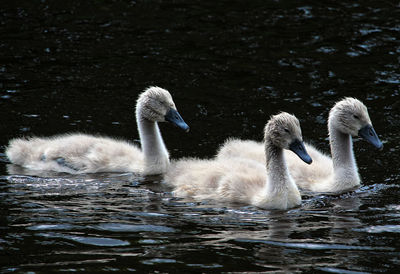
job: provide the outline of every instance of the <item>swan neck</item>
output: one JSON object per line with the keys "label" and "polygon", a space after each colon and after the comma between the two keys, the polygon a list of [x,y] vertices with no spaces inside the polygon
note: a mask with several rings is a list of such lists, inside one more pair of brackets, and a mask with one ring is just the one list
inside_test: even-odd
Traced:
{"label": "swan neck", "polygon": [[141,141],[141,145],[144,157],[146,162],[158,161],[160,159],[168,159],[168,153],[161,135],[157,122],[151,121],[142,116],[138,110],[137,121],[139,136]]}
{"label": "swan neck", "polygon": [[329,125],[329,134],[333,165],[334,175],[334,183],[343,185],[342,189],[343,188],[348,188],[353,187],[358,184],[360,180],[354,155],[353,148],[352,137],[348,134],[343,133],[334,127],[335,126]]}
{"label": "swan neck", "polygon": [[285,160],[284,155],[283,149],[278,147],[272,143],[272,140],[268,139],[265,142],[266,166],[268,177],[268,186],[266,187],[273,188],[278,188],[280,189],[285,187],[288,183],[290,179],[289,174]]}

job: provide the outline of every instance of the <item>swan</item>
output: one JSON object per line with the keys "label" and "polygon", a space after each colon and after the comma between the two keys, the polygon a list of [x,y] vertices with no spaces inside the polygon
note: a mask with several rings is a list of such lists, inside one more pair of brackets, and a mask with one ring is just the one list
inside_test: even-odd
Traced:
{"label": "swan", "polygon": [[27,138],[19,138],[11,140],[6,150],[6,154],[11,163],[35,170],[64,172],[74,174],[104,172],[133,172],[148,175],[165,173],[169,165],[169,155],[163,140],[157,123],[167,121],[188,132],[189,128],[178,112],[169,91],[152,85],[139,95],[136,105],[136,117],[138,130],[142,149],[126,141],[105,137],[99,137],[81,133],[67,134],[44,138],[37,137]]}
{"label": "swan", "polygon": [[[338,193],[346,192],[357,188],[361,182],[353,151],[352,140],[352,136],[360,136],[378,149],[382,149],[383,145],[376,133],[370,119],[367,108],[362,102],[354,98],[346,97],[335,104],[329,113],[328,124],[329,138],[332,158],[317,149],[309,144],[305,144],[306,148],[313,160],[312,165],[306,165],[288,153],[285,153],[289,171],[298,186],[302,189],[315,192]],[[235,139],[227,141],[217,154],[217,159],[233,157],[241,157],[255,160],[262,163],[265,160],[261,143],[249,140],[239,140]]]}
{"label": "swan", "polygon": [[310,164],[312,161],[303,144],[301,130],[299,122],[295,116],[284,112],[271,117],[264,129],[265,162],[261,164],[253,160],[240,158],[201,160],[193,158],[185,159],[173,162],[164,177],[165,183],[173,187],[174,195],[180,197],[191,197],[197,200],[214,200],[224,202],[234,202],[247,204],[267,209],[287,209],[301,205],[301,198],[298,188],[287,171],[283,149],[291,150],[306,163]]}

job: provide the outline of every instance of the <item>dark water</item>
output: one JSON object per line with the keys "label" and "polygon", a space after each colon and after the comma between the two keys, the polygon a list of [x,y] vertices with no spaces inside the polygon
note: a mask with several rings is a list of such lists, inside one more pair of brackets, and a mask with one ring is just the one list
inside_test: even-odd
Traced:
{"label": "dark water", "polygon": [[317,272],[347,273],[397,271],[400,266],[399,112],[400,54],[400,5],[394,1],[106,1],[5,1],[0,6],[0,144],[2,153],[10,138],[29,135],[47,136],[59,133],[81,131],[138,140],[133,109],[139,91],[150,85],[158,85],[171,91],[180,112],[191,128],[190,134],[185,134],[168,125],[162,125],[163,136],[173,158],[186,156],[211,157],[221,142],[229,136],[261,140],[263,127],[269,116],[281,110],[295,113],[302,123],[304,138],[327,152],[326,118],[332,103],[345,96],[357,97],[367,104],[375,128],[385,145],[384,151],[376,151],[364,141],[355,140],[354,147],[364,185],[359,190],[338,196],[317,195],[303,192],[303,206],[287,211],[268,211],[255,208],[176,199],[161,183],[161,177],[144,178],[131,174],[104,174],[81,176],[35,173],[9,165],[4,155],[0,153],[0,272],[99,271],[176,272],[232,272],[236,271]]}

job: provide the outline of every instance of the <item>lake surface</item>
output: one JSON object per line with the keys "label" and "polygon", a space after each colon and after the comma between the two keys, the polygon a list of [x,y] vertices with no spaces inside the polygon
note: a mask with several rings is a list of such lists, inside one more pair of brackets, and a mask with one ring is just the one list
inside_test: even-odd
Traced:
{"label": "lake surface", "polygon": [[[0,7],[0,272],[130,271],[145,272],[314,272],[353,273],[398,271],[400,267],[400,158],[399,153],[400,99],[400,5],[394,1],[183,1],[6,1]],[[356,97],[366,104],[376,131],[384,143],[384,150],[378,151],[364,141],[354,138],[354,149],[364,185],[354,192],[333,196],[303,192],[302,207],[286,211],[269,211],[246,206],[177,199],[162,183],[162,177],[142,177],[136,174],[97,174],[73,176],[64,174],[35,172],[10,165],[3,152],[10,138],[33,135],[46,136],[68,132],[83,132],[117,137],[139,142],[133,113],[137,95],[149,85],[158,85],[170,91],[181,114],[192,130],[186,134],[169,125],[161,125],[163,136],[172,158],[193,157],[210,158],[226,138],[231,136],[261,140],[263,128],[270,115],[283,111],[294,113],[301,122],[304,139],[329,153],[326,124],[329,110],[336,101],[346,96]]]}

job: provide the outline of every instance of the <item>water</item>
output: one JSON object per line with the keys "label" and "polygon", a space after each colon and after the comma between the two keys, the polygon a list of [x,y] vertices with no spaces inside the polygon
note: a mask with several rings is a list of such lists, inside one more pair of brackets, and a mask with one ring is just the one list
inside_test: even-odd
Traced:
{"label": "water", "polygon": [[354,192],[333,196],[304,193],[302,207],[286,211],[267,211],[251,207],[176,199],[163,184],[161,177],[143,177],[133,174],[101,174],[73,176],[62,174],[32,172],[10,165],[0,153],[0,272],[112,271],[163,272],[216,272],[249,271],[354,273],[396,271],[400,266],[399,141],[399,110],[400,16],[399,5],[393,1],[320,2],[308,1],[219,1],[215,3],[204,1],[43,1],[37,2],[3,1],[0,10],[0,139],[1,153],[10,138],[31,135],[45,136],[67,132],[88,132],[138,141],[133,109],[138,93],[151,84],[169,89],[182,116],[191,127],[190,133],[186,134],[168,125],[160,126],[172,158],[187,156],[212,157],[220,144],[229,136],[261,140],[263,127],[269,116],[281,110],[295,113],[302,123],[304,138],[327,152],[326,118],[332,103],[345,96],[355,96],[366,103],[375,128],[385,146],[383,151],[377,151],[364,141],[355,138],[354,148],[364,186]]}

